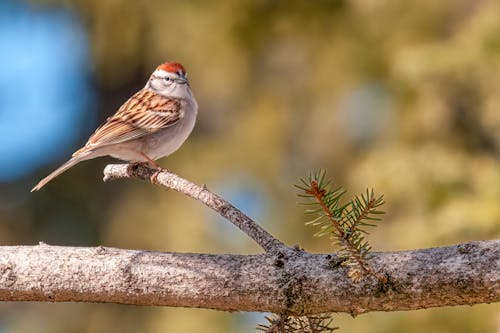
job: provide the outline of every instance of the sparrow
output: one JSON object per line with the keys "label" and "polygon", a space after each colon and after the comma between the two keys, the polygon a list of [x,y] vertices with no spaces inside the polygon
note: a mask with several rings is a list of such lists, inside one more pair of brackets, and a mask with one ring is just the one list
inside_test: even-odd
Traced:
{"label": "sparrow", "polygon": [[181,64],[174,62],[167,62],[158,66],[150,77],[145,86],[124,103],[113,116],[109,117],[90,137],[84,147],[73,153],[72,158],[39,182],[31,191],[38,191],[51,180],[80,162],[102,156],[109,156],[133,163],[147,163],[158,170],[159,168],[154,161],[175,152],[184,142],[190,134],[195,124],[198,106],[187,79],[185,69]]}

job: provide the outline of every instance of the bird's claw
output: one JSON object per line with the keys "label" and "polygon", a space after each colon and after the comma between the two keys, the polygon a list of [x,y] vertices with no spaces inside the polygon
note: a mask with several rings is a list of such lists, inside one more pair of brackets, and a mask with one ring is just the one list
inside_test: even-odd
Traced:
{"label": "bird's claw", "polygon": [[155,171],[150,178],[150,181],[155,184],[158,184],[158,177],[160,174],[161,173],[169,170],[160,167],[156,167],[158,168],[155,168]]}

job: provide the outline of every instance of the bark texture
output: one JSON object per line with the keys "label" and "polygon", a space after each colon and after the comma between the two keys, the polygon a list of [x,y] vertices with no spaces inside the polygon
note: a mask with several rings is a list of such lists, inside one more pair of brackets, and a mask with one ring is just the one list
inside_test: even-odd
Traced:
{"label": "bark texture", "polygon": [[0,246],[0,301],[45,301],[52,302],[75,301],[206,308],[230,311],[261,311],[279,313],[308,314],[328,312],[345,312],[356,314],[372,311],[395,311],[444,306],[496,302],[500,300],[500,240],[490,240],[445,247],[401,252],[375,253],[370,263],[388,277],[389,282],[383,286],[377,279],[367,278],[356,285],[347,276],[347,272],[335,255],[312,254],[299,250],[278,251],[257,255],[220,255],[122,250],[102,247],[86,248],[50,246],[43,244],[36,246]]}

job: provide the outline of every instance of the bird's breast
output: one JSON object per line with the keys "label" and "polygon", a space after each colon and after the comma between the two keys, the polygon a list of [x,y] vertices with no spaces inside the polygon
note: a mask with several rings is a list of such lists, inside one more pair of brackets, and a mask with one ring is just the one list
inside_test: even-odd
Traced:
{"label": "bird's breast", "polygon": [[182,118],[175,124],[159,131],[149,136],[144,145],[144,153],[150,157],[150,158],[155,160],[171,154],[180,148],[192,131],[196,122],[197,110],[196,102],[194,103],[187,101],[182,104],[184,110]]}

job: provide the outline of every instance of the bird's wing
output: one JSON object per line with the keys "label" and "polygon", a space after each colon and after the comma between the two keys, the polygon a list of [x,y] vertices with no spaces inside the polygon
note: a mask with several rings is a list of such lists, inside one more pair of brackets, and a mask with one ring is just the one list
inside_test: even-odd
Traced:
{"label": "bird's wing", "polygon": [[122,106],[115,115],[111,116],[102,126],[98,128],[90,138],[84,147],[75,153],[76,155],[84,151],[91,150],[97,147],[120,143],[148,135],[177,123],[183,116],[183,112],[181,112],[181,104],[180,99],[165,97],[145,89],[136,93],[126,102]]}

